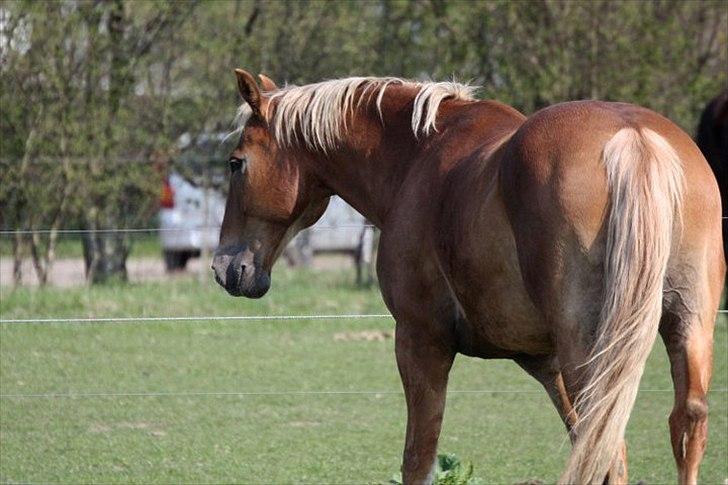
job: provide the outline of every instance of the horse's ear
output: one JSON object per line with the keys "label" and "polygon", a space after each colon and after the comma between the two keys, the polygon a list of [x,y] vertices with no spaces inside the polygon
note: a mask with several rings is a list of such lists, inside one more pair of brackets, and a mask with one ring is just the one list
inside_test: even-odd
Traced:
{"label": "horse's ear", "polygon": [[246,101],[253,111],[253,113],[259,116],[261,115],[261,95],[260,90],[253,76],[249,73],[241,69],[235,69],[235,73],[237,77],[238,88],[241,96]]}
{"label": "horse's ear", "polygon": [[258,76],[261,82],[262,87],[264,92],[269,92],[278,90],[278,86],[276,84],[272,79],[267,76],[263,74],[259,74]]}

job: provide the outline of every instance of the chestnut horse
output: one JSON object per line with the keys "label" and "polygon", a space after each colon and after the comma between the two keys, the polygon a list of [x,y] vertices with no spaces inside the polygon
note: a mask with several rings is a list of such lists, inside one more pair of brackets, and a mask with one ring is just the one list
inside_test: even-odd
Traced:
{"label": "chestnut horse", "polygon": [[269,290],[271,268],[290,238],[320,218],[332,193],[343,198],[381,229],[377,269],[384,300],[396,322],[395,353],[403,384],[408,412],[402,471],[405,483],[430,482],[445,404],[448,375],[456,353],[485,358],[511,358],[544,386],[568,428],[573,447],[561,483],[627,483],[624,433],[647,357],[659,330],[669,352],[676,401],[669,422],[680,483],[695,483],[707,440],[707,394],[711,373],[713,329],[725,271],[721,240],[721,206],[715,177],[690,137],[663,116],[634,105],[593,101],[570,102],[549,107],[527,118],[511,107],[492,101],[475,101],[471,87],[455,83],[417,83],[394,78],[351,78],[280,88],[263,75],[260,86],[248,72],[236,70],[239,90],[245,102],[239,112],[241,138],[230,159],[230,187],[220,239],[213,263],[216,280],[232,295],[258,298]]}

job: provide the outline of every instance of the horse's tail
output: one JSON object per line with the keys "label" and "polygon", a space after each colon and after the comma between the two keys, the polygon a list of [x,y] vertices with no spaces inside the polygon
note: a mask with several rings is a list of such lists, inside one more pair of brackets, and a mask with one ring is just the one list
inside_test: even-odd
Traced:
{"label": "horse's tail", "polygon": [[663,137],[648,129],[622,128],[606,143],[602,156],[606,170],[610,197],[604,270],[604,299],[589,358],[583,366],[584,375],[583,386],[575,401],[577,421],[574,431],[576,439],[567,465],[560,482],[572,484],[602,483],[617,455],[636,396],[646,360],[655,340],[661,315],[663,285],[672,242],[673,224],[681,224],[683,177],[682,165],[676,152]]}

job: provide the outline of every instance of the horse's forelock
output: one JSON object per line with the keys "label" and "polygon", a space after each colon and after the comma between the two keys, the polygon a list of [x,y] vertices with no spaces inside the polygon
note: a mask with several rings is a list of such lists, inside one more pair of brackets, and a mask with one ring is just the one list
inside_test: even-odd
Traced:
{"label": "horse's forelock", "polygon": [[236,114],[232,123],[234,129],[228,133],[225,137],[223,141],[227,141],[230,137],[239,137],[253,113],[252,109],[247,102],[243,102],[238,108]]}

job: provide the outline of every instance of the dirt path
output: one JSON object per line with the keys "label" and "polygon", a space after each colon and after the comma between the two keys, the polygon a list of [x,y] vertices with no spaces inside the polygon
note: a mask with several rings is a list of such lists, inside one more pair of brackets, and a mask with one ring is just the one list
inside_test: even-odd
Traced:
{"label": "dirt path", "polygon": [[[191,274],[197,274],[203,277],[213,278],[208,264],[203,265],[200,258],[193,258],[188,263],[186,271],[170,274],[165,271],[162,259],[154,257],[130,258],[127,262],[129,280],[133,282],[165,280],[176,277],[187,277]],[[61,287],[85,285],[84,264],[82,258],[73,258],[71,259],[59,259],[53,265],[50,277],[50,285]],[[313,263],[313,269],[324,270],[351,268],[353,263],[350,257],[335,255],[315,256]],[[13,262],[11,257],[1,257],[0,262],[0,286],[8,286],[13,284]],[[36,286],[38,283],[35,272],[30,259],[26,259],[23,264],[23,285]],[[200,275],[200,271],[205,273]]]}
{"label": "dirt path", "polygon": [[[53,265],[50,277],[50,285],[64,287],[81,285],[85,284],[84,267],[83,259],[79,258],[59,259]],[[159,280],[170,277],[165,272],[162,258],[148,258],[136,258],[127,260],[127,266],[130,282]],[[11,258],[0,258],[0,286],[12,285],[12,274],[13,262]],[[27,258],[23,265],[23,284],[34,286],[38,284],[37,278],[31,261]],[[199,272],[202,267],[198,258],[191,261],[188,265],[188,272]]]}

